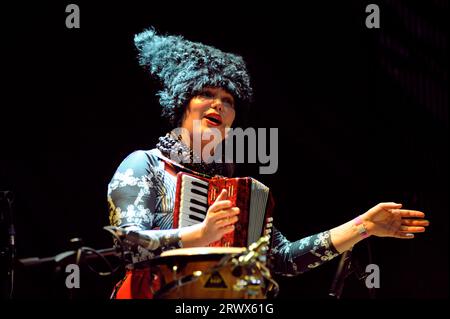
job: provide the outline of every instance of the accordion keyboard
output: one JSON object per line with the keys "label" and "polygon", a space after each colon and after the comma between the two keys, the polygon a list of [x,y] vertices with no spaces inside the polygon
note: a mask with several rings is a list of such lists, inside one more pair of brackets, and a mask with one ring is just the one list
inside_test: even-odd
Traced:
{"label": "accordion keyboard", "polygon": [[181,188],[180,205],[180,212],[179,219],[180,227],[185,227],[202,222],[206,217],[208,206],[208,184],[207,182],[189,175],[183,175]]}

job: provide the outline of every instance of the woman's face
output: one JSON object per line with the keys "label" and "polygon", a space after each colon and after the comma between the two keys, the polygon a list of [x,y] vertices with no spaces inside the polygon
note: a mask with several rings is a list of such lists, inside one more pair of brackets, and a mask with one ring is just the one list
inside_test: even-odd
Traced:
{"label": "woman's face", "polygon": [[[193,133],[201,133],[203,137],[205,133],[208,133],[214,129],[218,130],[221,135],[221,140],[225,139],[225,129],[231,127],[232,124],[235,118],[235,102],[233,96],[226,91],[220,88],[209,87],[205,87],[199,94],[191,99],[184,114],[181,126],[189,131],[192,139]],[[195,120],[199,121],[194,128],[194,122]],[[206,143],[209,141],[203,141],[202,146]]]}

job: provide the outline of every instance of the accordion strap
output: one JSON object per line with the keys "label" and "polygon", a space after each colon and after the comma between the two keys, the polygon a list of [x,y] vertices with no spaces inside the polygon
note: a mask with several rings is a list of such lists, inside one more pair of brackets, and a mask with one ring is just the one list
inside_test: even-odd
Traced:
{"label": "accordion strap", "polygon": [[188,168],[168,158],[162,154],[160,150],[156,149],[154,149],[150,151],[150,152],[157,157],[168,164],[173,166],[179,169],[192,174],[203,177],[204,178],[210,179],[213,177],[206,174],[201,173]]}

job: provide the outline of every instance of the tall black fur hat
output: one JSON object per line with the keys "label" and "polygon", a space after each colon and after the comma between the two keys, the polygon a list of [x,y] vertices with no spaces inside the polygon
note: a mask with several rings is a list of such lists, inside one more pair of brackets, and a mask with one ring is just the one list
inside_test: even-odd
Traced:
{"label": "tall black fur hat", "polygon": [[213,47],[199,43],[186,40],[181,36],[166,35],[158,35],[154,28],[150,28],[134,36],[134,41],[139,53],[139,61],[141,65],[148,69],[151,75],[159,79],[163,85],[163,89],[158,92],[162,109],[162,115],[168,118],[172,124],[178,125],[188,101],[206,86],[220,87],[228,91],[236,100],[237,104],[242,103],[246,104],[252,100],[252,89],[250,85],[250,78],[244,61],[241,56],[229,53],[225,53]]}

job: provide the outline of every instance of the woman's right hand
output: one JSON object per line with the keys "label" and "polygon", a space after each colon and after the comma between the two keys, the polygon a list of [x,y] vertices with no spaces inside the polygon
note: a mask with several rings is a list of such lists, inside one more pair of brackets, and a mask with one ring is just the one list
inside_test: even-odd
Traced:
{"label": "woman's right hand", "polygon": [[223,189],[212,205],[208,209],[206,218],[201,224],[201,233],[202,240],[205,242],[205,246],[222,238],[226,234],[232,232],[234,229],[234,224],[239,220],[237,215],[241,212],[238,207],[232,207],[231,201],[226,199],[227,197],[227,191]]}

